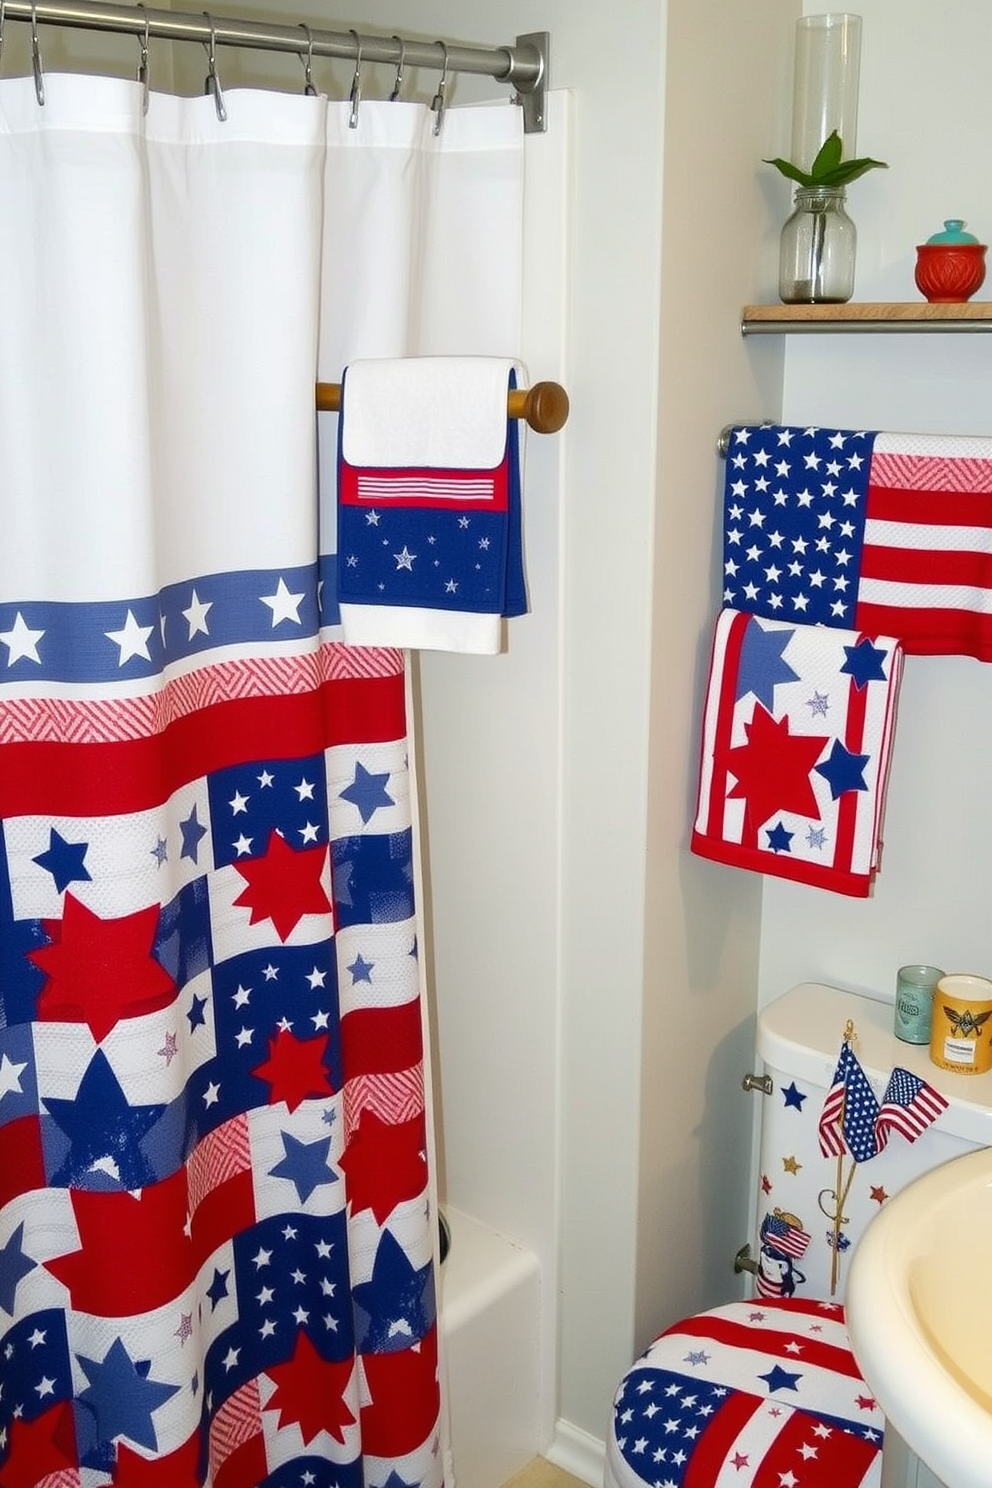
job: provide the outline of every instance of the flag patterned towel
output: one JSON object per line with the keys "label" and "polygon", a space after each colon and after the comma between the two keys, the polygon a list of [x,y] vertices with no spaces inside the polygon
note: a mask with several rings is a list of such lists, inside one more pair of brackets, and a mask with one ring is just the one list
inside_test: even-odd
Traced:
{"label": "flag patterned towel", "polygon": [[900,639],[907,654],[961,654],[992,661],[992,439],[755,425],[732,430],[725,481],[724,532],[725,603],[763,616],[889,634]]}
{"label": "flag patterned towel", "polygon": [[519,454],[516,421],[507,418],[507,390],[515,384],[514,363],[500,358],[432,358],[355,362],[345,370],[339,434],[337,579],[342,631],[346,643],[494,654],[501,648],[501,618],[522,614],[527,608],[522,561]]}
{"label": "flag patterned towel", "polygon": [[880,827],[902,661],[901,645],[891,638],[771,620],[725,608],[717,619],[704,715],[698,800],[691,847],[700,856],[855,896],[867,896],[878,864]]}

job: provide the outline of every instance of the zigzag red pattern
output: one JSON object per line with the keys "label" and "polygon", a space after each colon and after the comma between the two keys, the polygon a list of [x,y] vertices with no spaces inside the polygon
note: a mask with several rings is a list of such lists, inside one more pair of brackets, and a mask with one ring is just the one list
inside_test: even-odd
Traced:
{"label": "zigzag red pattern", "polygon": [[212,1470],[216,1472],[233,1451],[259,1434],[261,1427],[261,1407],[260,1394],[257,1378],[247,1381],[220,1406],[210,1425],[209,1455]]}
{"label": "zigzag red pattern", "polygon": [[872,485],[908,490],[945,491],[967,494],[992,493],[992,460],[976,458],[951,458],[913,454],[876,453],[872,457],[870,479]]}
{"label": "zigzag red pattern", "polygon": [[228,1121],[214,1131],[201,1138],[190,1157],[187,1166],[190,1210],[194,1211],[206,1196],[218,1186],[251,1167],[251,1151],[247,1116],[242,1114]]}
{"label": "zigzag red pattern", "polygon": [[324,682],[353,678],[374,679],[403,673],[404,653],[394,648],[349,647],[335,642],[322,645],[318,650],[294,656],[259,657],[223,662],[168,679],[160,690],[140,697],[116,699],[16,698],[0,699],[0,744],[36,742],[107,743],[146,737],[162,732],[171,722],[217,703],[249,697],[300,694],[317,689]]}
{"label": "zigzag red pattern", "polygon": [[363,1075],[345,1083],[344,1091],[345,1142],[349,1142],[364,1109],[369,1109],[388,1124],[398,1124],[414,1118],[424,1110],[423,1066],[419,1064],[405,1071],[387,1074]]}

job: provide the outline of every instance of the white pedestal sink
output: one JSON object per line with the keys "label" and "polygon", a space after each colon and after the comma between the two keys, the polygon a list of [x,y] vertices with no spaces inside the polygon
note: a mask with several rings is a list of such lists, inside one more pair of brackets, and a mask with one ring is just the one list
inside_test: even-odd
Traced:
{"label": "white pedestal sink", "polygon": [[[847,1319],[855,1358],[878,1403],[909,1453],[893,1440],[892,1444],[908,1464],[900,1482],[914,1483],[910,1453],[930,1470],[918,1482],[935,1480],[949,1488],[989,1488],[992,1483],[992,1150],[984,1149],[956,1159],[925,1174],[887,1202],[868,1227],[852,1258],[846,1297]],[[883,1465],[883,1483],[896,1482]]]}

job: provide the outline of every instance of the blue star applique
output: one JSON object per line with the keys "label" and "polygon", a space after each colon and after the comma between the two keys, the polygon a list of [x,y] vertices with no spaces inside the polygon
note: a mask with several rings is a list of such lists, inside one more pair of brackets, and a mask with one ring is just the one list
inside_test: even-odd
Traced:
{"label": "blue star applique", "polygon": [[57,1171],[49,1177],[50,1186],[72,1186],[93,1190],[113,1191],[138,1189],[158,1178],[143,1149],[142,1141],[167,1109],[165,1105],[132,1106],[128,1102],[104,1052],[98,1048],[80,1083],[75,1100],[48,1097],[43,1102],[51,1117],[70,1144]]}
{"label": "blue star applique", "polygon": [[180,859],[189,858],[195,865],[198,861],[198,849],[200,841],[207,833],[207,828],[199,823],[197,816],[197,806],[194,802],[189,818],[179,823],[183,843],[180,854]]}
{"label": "blue star applique", "polygon": [[793,1080],[788,1087],[780,1087],[784,1100],[784,1104],[785,1108],[793,1108],[801,1112],[803,1102],[807,1097],[806,1093],[800,1092]]}
{"label": "blue star applique", "polygon": [[794,1391],[798,1389],[797,1381],[802,1377],[802,1373],[791,1373],[776,1365],[768,1372],[757,1377],[767,1381],[770,1394],[779,1389],[789,1389]]}
{"label": "blue star applique", "polygon": [[853,678],[856,688],[861,691],[872,680],[886,681],[884,665],[887,655],[885,650],[874,646],[866,636],[852,646],[843,646],[847,661],[839,667],[840,672],[848,674]]}
{"label": "blue star applique", "polygon": [[48,849],[31,860],[53,875],[56,890],[61,893],[73,881],[91,881],[91,875],[84,865],[84,859],[89,846],[88,842],[73,843],[67,840],[54,828],[50,828],[50,843]]}
{"label": "blue star applique", "polygon": [[799,675],[783,658],[782,653],[795,633],[794,629],[765,631],[753,616],[744,632],[738,669],[735,702],[751,692],[770,712],[774,713],[774,689],[776,685],[797,680]]}
{"label": "blue star applique", "polygon": [[772,829],[766,829],[769,850],[776,852],[791,852],[791,843],[794,833],[788,831],[780,820]]}
{"label": "blue star applique", "polygon": [[414,1268],[399,1243],[389,1230],[384,1230],[379,1243],[370,1280],[352,1287],[358,1351],[381,1353],[407,1349],[425,1335],[434,1319],[435,1305],[433,1267],[430,1262],[420,1269]]}
{"label": "blue star applique", "polygon": [[347,969],[351,974],[353,984],[362,981],[371,984],[371,972],[374,967],[374,963],[366,962],[359,952],[353,962],[348,965]]}
{"label": "blue star applique", "polygon": [[389,772],[372,774],[360,762],[356,762],[354,779],[351,785],[340,791],[340,797],[354,804],[359,810],[363,824],[367,824],[377,809],[394,805],[396,801],[386,792],[385,785],[389,778]]}
{"label": "blue star applique", "polygon": [[223,1271],[215,1267],[214,1276],[209,1287],[205,1292],[211,1303],[211,1313],[215,1310],[218,1303],[229,1295],[228,1286],[228,1279],[230,1275],[230,1269]]}
{"label": "blue star applique", "polygon": [[20,1222],[15,1228],[6,1244],[0,1250],[0,1307],[12,1316],[14,1312],[15,1296],[18,1284],[28,1273],[34,1269],[37,1263],[25,1255],[22,1247],[24,1223]]}
{"label": "blue star applique", "polygon": [[121,1437],[148,1451],[157,1451],[158,1441],[152,1418],[155,1411],[179,1391],[179,1386],[152,1381],[149,1361],[132,1361],[119,1336],[113,1343],[102,1361],[90,1359],[78,1353],[76,1357],[89,1383],[77,1398],[92,1410],[100,1442],[109,1442]]}
{"label": "blue star applique", "polygon": [[332,1138],[320,1138],[308,1143],[299,1140],[286,1131],[280,1131],[285,1155],[275,1167],[269,1170],[270,1175],[287,1179],[295,1185],[300,1203],[304,1203],[318,1186],[340,1181],[327,1160]]}
{"label": "blue star applique", "polygon": [[867,754],[855,754],[848,750],[839,740],[834,740],[829,758],[824,762],[814,767],[815,771],[827,780],[834,800],[847,791],[867,791],[868,787],[864,779],[864,770],[872,757]]}
{"label": "blue star applique", "polygon": [[191,1006],[186,1015],[192,1032],[199,1026],[205,1026],[206,1022],[205,1008],[208,1000],[206,996],[193,993]]}

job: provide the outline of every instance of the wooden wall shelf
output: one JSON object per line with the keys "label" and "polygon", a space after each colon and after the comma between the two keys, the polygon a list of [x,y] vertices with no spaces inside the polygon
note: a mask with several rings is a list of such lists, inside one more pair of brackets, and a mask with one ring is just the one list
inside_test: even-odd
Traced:
{"label": "wooden wall shelf", "polygon": [[746,305],[743,311],[741,329],[744,336],[757,334],[867,332],[941,333],[992,331],[992,301],[955,304],[932,304],[924,302],[853,302],[829,305]]}

